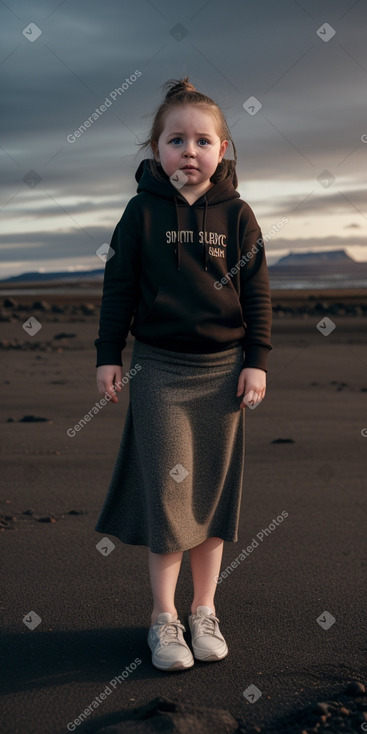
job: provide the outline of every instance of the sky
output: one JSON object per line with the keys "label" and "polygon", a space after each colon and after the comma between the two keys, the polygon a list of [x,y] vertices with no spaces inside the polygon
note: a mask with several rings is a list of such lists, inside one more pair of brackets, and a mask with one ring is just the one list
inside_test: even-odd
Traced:
{"label": "sky", "polygon": [[[367,117],[366,113],[367,47],[365,40],[367,0],[231,0],[210,0],[201,2],[169,0],[62,0],[0,0],[0,91],[2,102],[0,153],[2,175],[0,182],[1,231],[0,236],[0,279],[30,271],[91,270],[105,266],[95,251],[109,241],[129,199],[136,195],[135,171],[142,159],[151,155],[137,147],[149,132],[154,111],[163,99],[162,83],[188,75],[195,87],[214,99],[225,114],[237,151],[238,192],[253,209],[264,236],[270,232],[266,247],[268,265],[290,252],[344,249],[354,259],[367,262]],[[74,134],[94,112],[93,122],[78,137]],[[276,225],[284,216],[289,222]]]}

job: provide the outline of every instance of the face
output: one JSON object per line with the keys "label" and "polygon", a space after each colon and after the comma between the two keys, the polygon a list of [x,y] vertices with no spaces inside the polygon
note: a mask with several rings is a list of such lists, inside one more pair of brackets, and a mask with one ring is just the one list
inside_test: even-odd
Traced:
{"label": "face", "polygon": [[[228,144],[226,140],[221,142],[215,127],[215,120],[209,112],[192,105],[185,105],[174,109],[166,115],[165,124],[158,141],[158,146],[152,143],[152,146],[156,161],[160,162],[166,174],[170,177],[181,168],[188,178],[185,187],[206,184],[211,185],[209,179],[214,173],[218,164],[222,159]],[[193,168],[185,168],[189,166]]]}

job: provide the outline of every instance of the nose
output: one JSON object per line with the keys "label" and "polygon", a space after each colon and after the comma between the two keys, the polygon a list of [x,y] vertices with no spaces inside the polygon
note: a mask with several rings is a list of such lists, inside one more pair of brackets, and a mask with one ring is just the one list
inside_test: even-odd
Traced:
{"label": "nose", "polygon": [[184,156],[188,156],[192,157],[192,156],[196,155],[193,143],[189,141],[188,140],[185,146],[184,155]]}

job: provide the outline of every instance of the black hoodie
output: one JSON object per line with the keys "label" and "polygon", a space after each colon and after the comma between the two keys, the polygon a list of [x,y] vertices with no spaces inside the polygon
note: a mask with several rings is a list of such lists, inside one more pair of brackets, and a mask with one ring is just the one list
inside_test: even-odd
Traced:
{"label": "black hoodie", "polygon": [[94,343],[97,349],[97,365],[122,365],[121,355],[129,332],[140,341],[159,347],[180,352],[211,353],[241,345],[245,353],[242,367],[255,367],[267,371],[267,356],[272,347],[270,340],[272,316],[269,282],[264,243],[259,225],[251,208],[234,188],[231,176],[215,184],[191,206],[180,192],[180,182],[174,185],[162,168],[157,166],[163,180],[159,181],[151,172],[149,158],[140,163],[135,175],[138,182],[137,193],[128,203],[114,231],[106,261],[98,337]]}

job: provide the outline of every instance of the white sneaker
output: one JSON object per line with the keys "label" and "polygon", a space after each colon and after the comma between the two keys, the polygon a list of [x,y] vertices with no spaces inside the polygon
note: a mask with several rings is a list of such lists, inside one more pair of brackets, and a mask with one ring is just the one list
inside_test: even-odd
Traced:
{"label": "white sneaker", "polygon": [[194,664],[194,659],[191,651],[183,637],[183,632],[185,628],[178,619],[174,619],[171,613],[164,612],[159,614],[154,624],[150,626],[148,637],[148,644],[152,652],[152,662],[155,667],[161,670],[171,671],[180,670],[192,667]]}
{"label": "white sneaker", "polygon": [[202,661],[213,661],[223,659],[228,653],[228,648],[224,638],[219,629],[219,620],[214,614],[213,609],[207,606],[199,605],[196,610],[196,614],[189,615],[188,620],[192,638],[192,646],[195,658]]}

